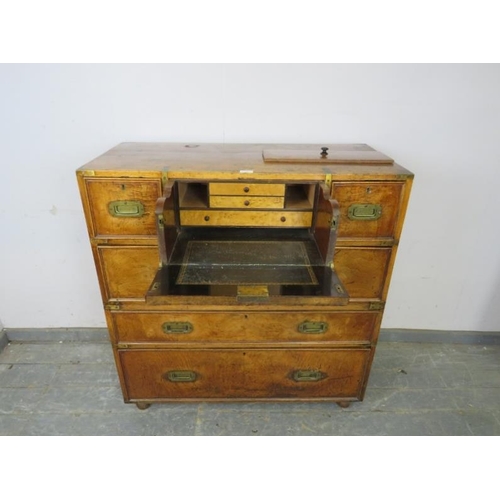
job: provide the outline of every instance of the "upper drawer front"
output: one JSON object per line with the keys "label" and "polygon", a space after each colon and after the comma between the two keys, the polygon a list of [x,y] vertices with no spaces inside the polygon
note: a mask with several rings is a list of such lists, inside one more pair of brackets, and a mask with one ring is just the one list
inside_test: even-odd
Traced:
{"label": "upper drawer front", "polygon": [[315,311],[298,313],[189,313],[113,313],[116,339],[120,342],[167,342],[171,343],[194,342],[361,342],[367,343],[371,341],[378,315],[372,312],[342,313],[322,313]]}
{"label": "upper drawer front", "polygon": [[277,196],[282,197],[285,193],[285,184],[250,183],[237,182],[233,183],[209,183],[209,192],[210,196],[215,195],[230,195],[253,196]]}
{"label": "upper drawer front", "polygon": [[332,190],[333,196],[340,204],[340,216],[338,237],[355,237],[368,238],[393,236],[398,215],[403,183],[383,183],[375,182],[353,183],[335,183]]}
{"label": "upper drawer front", "polygon": [[214,196],[210,196],[210,208],[228,208],[251,209],[264,209],[268,208],[273,209],[284,209],[284,197],[278,197],[270,196],[266,197],[260,196]]}
{"label": "upper drawer front", "polygon": [[362,390],[366,368],[370,355],[370,349],[290,349],[286,350],[234,349],[186,350],[182,349],[160,350],[143,350],[136,349],[118,351],[129,399],[174,399],[179,398],[194,399],[299,398],[358,398]]}
{"label": "upper drawer front", "polygon": [[93,231],[93,236],[151,236],[156,234],[155,213],[155,204],[161,193],[161,180],[139,180],[117,179],[110,180],[92,179],[86,180]]}
{"label": "upper drawer front", "polygon": [[246,227],[309,227],[312,221],[312,212],[275,211],[265,212],[267,211],[211,210],[182,210],[180,213],[180,221],[182,226],[223,226]]}

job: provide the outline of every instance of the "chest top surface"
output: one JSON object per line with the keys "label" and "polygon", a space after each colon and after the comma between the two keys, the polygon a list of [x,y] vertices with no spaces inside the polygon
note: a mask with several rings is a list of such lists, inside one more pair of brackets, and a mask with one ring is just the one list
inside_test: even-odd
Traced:
{"label": "chest top surface", "polygon": [[165,174],[170,178],[211,177],[226,179],[271,178],[301,178],[313,180],[329,175],[333,178],[360,179],[400,179],[411,178],[413,174],[396,163],[389,157],[365,144],[227,144],[205,143],[140,143],[131,142],[120,144],[81,167],[79,171],[87,175],[104,176],[134,175],[155,177]]}

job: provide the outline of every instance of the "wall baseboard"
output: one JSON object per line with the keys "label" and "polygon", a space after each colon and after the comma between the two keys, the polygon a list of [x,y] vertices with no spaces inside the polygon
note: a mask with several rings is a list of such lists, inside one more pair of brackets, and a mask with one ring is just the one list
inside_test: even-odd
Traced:
{"label": "wall baseboard", "polygon": [[379,341],[384,342],[406,342],[429,343],[471,344],[490,345],[500,345],[500,332],[461,331],[422,330],[404,329],[381,329]]}
{"label": "wall baseboard", "polygon": [[8,345],[9,341],[5,329],[0,329],[0,352]]}
{"label": "wall baseboard", "polygon": [[8,340],[11,342],[98,342],[104,342],[109,341],[108,330],[105,328],[7,328],[6,331]]}
{"label": "wall baseboard", "polygon": [[[109,342],[108,332],[106,328],[8,328],[0,331],[0,351],[10,342]],[[442,343],[459,344],[500,345],[500,332],[453,331],[398,329],[382,329],[380,333],[379,342],[386,342]]]}

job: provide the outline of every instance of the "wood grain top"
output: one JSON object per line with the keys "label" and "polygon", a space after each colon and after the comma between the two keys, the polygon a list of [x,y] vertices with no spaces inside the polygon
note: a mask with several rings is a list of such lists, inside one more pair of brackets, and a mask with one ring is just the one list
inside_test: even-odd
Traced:
{"label": "wood grain top", "polygon": [[[215,172],[220,174],[219,178],[242,178],[257,177],[261,174],[274,177],[292,178],[298,174],[304,178],[322,178],[325,174],[360,177],[381,176],[385,178],[402,177],[412,177],[411,172],[396,164],[388,157],[365,144],[227,144],[205,143],[143,143],[128,142],[120,144],[81,167],[80,172],[92,172],[96,175],[116,175],[116,171],[127,171],[128,174],[145,172],[155,173],[168,172],[169,178],[188,178],[198,175],[205,176]],[[310,161],[320,155],[321,147],[328,147],[329,155],[335,161]],[[283,160],[268,157],[266,162],[263,155],[264,150],[279,151]]]}

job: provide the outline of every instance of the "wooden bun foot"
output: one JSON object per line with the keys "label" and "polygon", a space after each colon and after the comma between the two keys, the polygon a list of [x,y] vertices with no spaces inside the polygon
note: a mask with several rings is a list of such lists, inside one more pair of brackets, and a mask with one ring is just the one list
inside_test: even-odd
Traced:
{"label": "wooden bun foot", "polygon": [[350,406],[350,402],[346,401],[341,401],[336,403],[342,408],[348,408]]}
{"label": "wooden bun foot", "polygon": [[149,403],[137,402],[136,404],[137,408],[141,410],[145,410],[149,408],[152,405]]}

